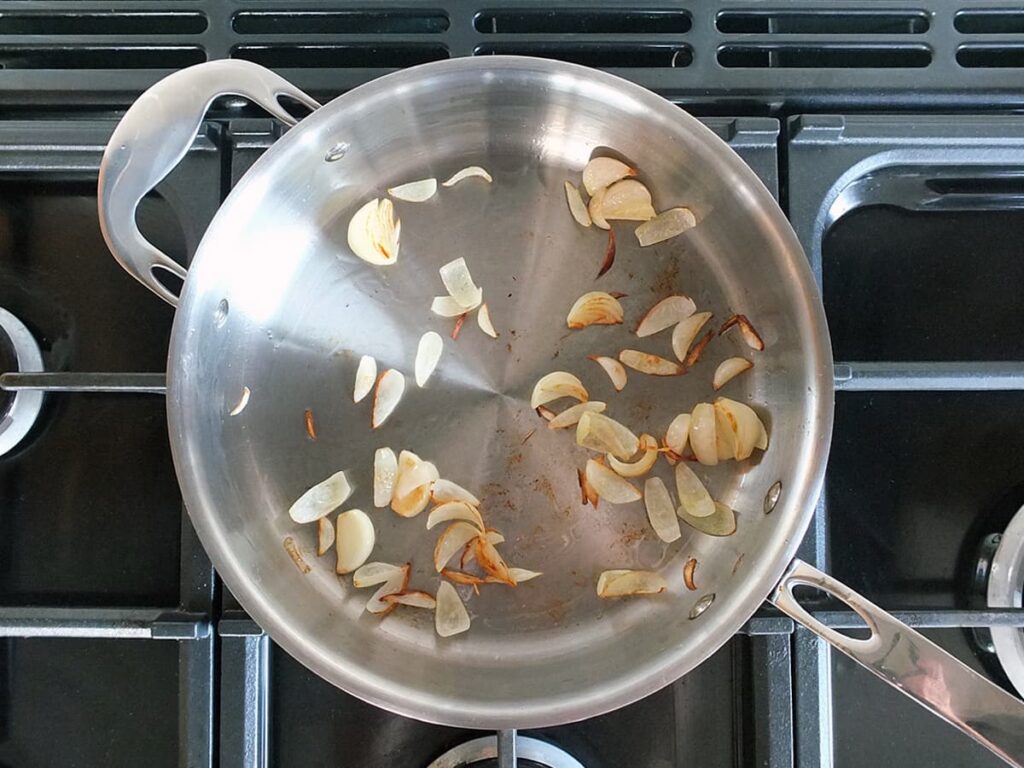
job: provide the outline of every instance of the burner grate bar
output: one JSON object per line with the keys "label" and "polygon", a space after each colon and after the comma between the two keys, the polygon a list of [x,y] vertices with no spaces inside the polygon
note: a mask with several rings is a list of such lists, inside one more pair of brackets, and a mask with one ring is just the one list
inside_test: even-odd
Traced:
{"label": "burner grate bar", "polygon": [[211,626],[206,617],[195,614],[171,612],[159,609],[60,608],[2,607],[0,611],[0,637],[15,637],[19,638],[40,637],[196,640],[210,636]]}
{"label": "burner grate bar", "polygon": [[[1006,608],[1002,609],[933,609],[889,610],[890,615],[911,627],[918,629],[989,627],[1009,626],[1014,627],[1024,627],[1024,608]],[[793,634],[796,627],[790,618],[763,610],[749,620],[740,632],[752,636]],[[864,627],[864,623],[857,613],[851,610],[811,610],[812,617],[833,629],[855,629]]]}
{"label": "burner grate bar", "polygon": [[166,376],[162,373],[91,373],[69,372],[40,372],[38,373],[8,373],[0,375],[0,389],[9,391],[38,390],[55,392],[120,393],[139,393],[166,394]]}

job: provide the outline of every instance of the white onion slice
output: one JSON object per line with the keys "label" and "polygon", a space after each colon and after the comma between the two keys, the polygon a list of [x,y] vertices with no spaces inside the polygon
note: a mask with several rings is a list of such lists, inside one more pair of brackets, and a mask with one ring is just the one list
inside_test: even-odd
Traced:
{"label": "white onion slice", "polygon": [[392,498],[391,505],[392,510],[401,517],[409,518],[414,517],[421,513],[426,507],[430,500],[430,483],[419,486],[408,494],[402,497],[395,496]]}
{"label": "white onion slice", "polygon": [[460,257],[442,266],[439,270],[442,281],[451,297],[466,311],[479,305],[482,299],[482,291],[474,282],[464,258]]}
{"label": "white onion slice", "polygon": [[673,330],[672,339],[672,345],[673,351],[679,361],[684,362],[694,339],[703,327],[712,316],[711,312],[699,312],[679,322]]}
{"label": "white onion slice", "polygon": [[646,374],[658,376],[675,376],[683,374],[685,370],[680,364],[657,355],[630,349],[620,351],[619,359],[625,366]]}
{"label": "white onion slice", "polygon": [[374,455],[373,476],[373,502],[375,507],[380,508],[387,507],[391,500],[395,480],[397,476],[398,466],[394,451],[388,447],[377,448]]}
{"label": "white onion slice", "polygon": [[[441,576],[459,585],[472,586],[477,594],[479,594],[478,586],[482,584],[486,583],[486,579],[483,577],[457,570],[446,568],[441,571]],[[472,542],[467,546],[466,551],[472,552]]]}
{"label": "white onion slice", "polygon": [[411,590],[383,596],[384,603],[402,605],[419,608],[430,609],[435,609],[436,605],[436,601],[434,597],[428,593],[416,590]]}
{"label": "white onion slice", "polygon": [[491,183],[492,179],[491,175],[484,169],[478,166],[469,166],[458,171],[446,181],[441,184],[445,187],[451,187],[465,179],[475,177],[483,178],[486,182]]}
{"label": "white onion slice", "polygon": [[734,325],[738,325],[745,343],[752,349],[759,351],[763,351],[765,347],[764,341],[746,316],[742,314],[735,314],[726,321],[719,330],[718,334],[722,335]]}
{"label": "white onion slice", "polygon": [[609,377],[616,391],[622,391],[626,385],[627,381],[627,374],[625,368],[619,361],[614,358],[606,356],[588,356],[589,359],[599,364],[605,371]]}
{"label": "white onion slice", "polygon": [[610,225],[604,216],[602,210],[604,201],[607,191],[607,187],[603,187],[594,192],[588,204],[588,213],[594,225],[604,230],[610,230]]}
{"label": "white onion slice", "polygon": [[602,414],[586,411],[581,417],[577,425],[576,442],[580,446],[603,453],[610,453],[623,460],[627,460],[633,457],[639,449],[639,438],[622,424]]}
{"label": "white onion slice", "polygon": [[447,479],[437,479],[433,484],[431,490],[431,499],[434,503],[439,504],[454,501],[460,501],[465,502],[477,508],[480,503],[479,499],[463,487]]}
{"label": "white onion slice", "polygon": [[591,218],[583,201],[579,191],[575,185],[567,180],[564,185],[568,206],[573,217],[582,227],[590,227],[592,223]]}
{"label": "white onion slice", "polygon": [[397,199],[407,202],[423,202],[430,199],[435,195],[437,188],[437,180],[433,178],[428,178],[410,182],[391,188],[387,190],[389,195]]}
{"label": "white onion slice", "polygon": [[554,417],[548,424],[548,429],[562,429],[575,426],[581,417],[585,412],[594,412],[598,413],[603,412],[606,408],[606,404],[599,401],[587,401],[571,406]]}
{"label": "white onion slice", "polygon": [[404,570],[403,566],[380,562],[370,562],[359,567],[353,574],[352,583],[355,588],[364,588],[387,582],[395,576],[401,574]]}
{"label": "white onion slice", "polygon": [[347,479],[344,471],[339,471],[305,491],[292,505],[289,510],[289,515],[294,522],[301,524],[311,523],[328,514],[341,505],[352,494],[352,487]]}
{"label": "white onion slice", "polygon": [[634,179],[625,179],[615,183],[608,187],[601,204],[601,213],[606,220],[629,220],[646,221],[655,217],[656,213],[651,203],[651,196],[649,190],[640,182]]}
{"label": "white onion slice", "polygon": [[676,207],[665,211],[638,226],[635,231],[635,235],[641,247],[645,247],[668,240],[696,226],[697,222],[693,213],[690,209],[683,207]]}
{"label": "white onion slice", "polygon": [[[475,549],[472,541],[467,543],[460,558],[460,568],[464,568],[470,563],[474,561],[476,557]],[[501,533],[493,529],[489,529],[484,533],[484,538],[491,544],[495,546],[504,543],[505,539]]]}
{"label": "white onion slice", "polygon": [[415,379],[418,387],[422,387],[426,384],[437,365],[443,351],[444,343],[442,337],[434,331],[428,331],[419,339],[414,365]]}
{"label": "white onion slice", "polygon": [[242,390],[242,394],[238,402],[229,413],[229,416],[237,416],[244,410],[248,403],[251,395],[250,389],[245,385]]}
{"label": "white onion slice", "polygon": [[495,329],[491,320],[489,308],[486,303],[482,303],[477,314],[477,323],[481,330],[487,335],[492,338],[498,338],[498,334]]}
{"label": "white onion slice", "polygon": [[670,424],[666,432],[665,441],[665,446],[678,456],[682,456],[685,450],[688,440],[691,419],[691,415],[687,413],[677,414]]}
{"label": "white onion slice", "polygon": [[459,521],[451,524],[439,537],[435,545],[434,556],[434,565],[437,572],[441,572],[452,557],[468,543],[480,535],[479,529],[470,523]]}
{"label": "white onion slice", "polygon": [[442,581],[439,585],[436,598],[435,619],[435,629],[437,634],[442,637],[449,637],[468,630],[470,626],[470,618],[455,588],[448,581]]}
{"label": "white onion slice", "polygon": [[408,585],[411,571],[411,565],[407,563],[399,568],[398,572],[389,578],[374,594],[367,603],[365,608],[369,613],[383,616],[394,610],[395,606],[385,601],[384,597],[405,591]]}
{"label": "white onion slice", "polygon": [[736,532],[737,528],[736,516],[734,511],[720,502],[714,502],[714,510],[712,514],[704,517],[694,517],[681,508],[677,511],[681,520],[697,530],[708,535],[722,537],[730,536]]}
{"label": "white onion slice", "polygon": [[329,515],[326,515],[317,521],[318,527],[318,537],[317,556],[323,556],[335,544],[335,528],[333,523],[330,519]]}
{"label": "white onion slice", "polygon": [[371,391],[377,378],[377,367],[375,359],[369,355],[363,355],[360,359],[356,372],[353,396],[354,402],[358,403]]}
{"label": "white onion slice", "polygon": [[571,329],[578,329],[593,325],[608,325],[621,324],[623,320],[623,309],[621,303],[607,292],[594,291],[583,294],[575,301],[567,317],[567,326]]}
{"label": "white onion slice", "polygon": [[681,462],[675,466],[675,480],[681,507],[688,515],[696,518],[709,516],[714,513],[714,503],[704,485],[686,462]]}
{"label": "white onion slice", "polygon": [[371,426],[375,429],[385,422],[397,406],[405,390],[405,378],[402,373],[394,369],[388,369],[379,378],[374,396],[371,418]]}
{"label": "white onion slice", "polygon": [[717,405],[713,405],[715,417],[716,450],[718,461],[732,460],[735,456],[738,433],[738,425],[731,413]]}
{"label": "white onion slice", "polygon": [[623,178],[636,176],[637,170],[614,158],[606,157],[595,157],[588,162],[582,173],[583,184],[588,194],[593,195],[600,189],[609,186]]}
{"label": "white onion slice", "polygon": [[735,450],[734,459],[743,460],[751,455],[755,447],[763,450],[767,448],[767,432],[761,420],[753,409],[746,405],[727,398],[717,398],[714,404],[715,411],[722,410],[729,414],[736,427]]}
{"label": "white onion slice", "polygon": [[428,516],[426,527],[428,531],[440,523],[455,521],[464,521],[475,525],[482,534],[486,530],[479,511],[473,506],[463,501],[451,501],[434,508]]}
{"label": "white onion slice", "polygon": [[399,251],[400,223],[394,217],[393,203],[389,200],[376,198],[364,204],[353,216],[349,223],[347,234],[348,245],[355,255],[367,262],[379,266],[390,265],[396,262]]}
{"label": "white onion slice", "polygon": [[535,384],[531,398],[531,408],[536,408],[563,397],[571,397],[580,401],[587,401],[589,397],[586,389],[578,378],[572,374],[564,371],[557,371],[545,375]]}
{"label": "white onion slice", "polygon": [[645,451],[641,458],[631,463],[621,461],[610,453],[605,456],[609,466],[618,474],[623,477],[637,477],[647,474],[655,464],[659,453],[657,440],[649,434],[642,434],[640,440],[640,450]]}
{"label": "white onion slice", "polygon": [[695,456],[700,463],[710,466],[716,465],[718,461],[717,454],[716,425],[713,406],[707,403],[701,403],[694,407],[691,418],[689,434],[689,440],[691,448]]}
{"label": "white onion slice", "polygon": [[738,375],[748,370],[753,367],[753,362],[741,357],[734,357],[724,360],[716,369],[713,379],[713,388],[717,391],[724,387],[727,383]]}
{"label": "white onion slice", "polygon": [[435,314],[439,316],[448,318],[461,316],[475,307],[464,307],[458,303],[455,299],[450,296],[438,296],[433,298],[431,305],[431,311]]}
{"label": "white onion slice", "polygon": [[644,595],[657,594],[666,590],[668,585],[664,578],[656,572],[636,570],[609,570],[601,573],[597,583],[597,595],[602,598],[611,598],[635,595]]}
{"label": "white onion slice", "polygon": [[644,487],[644,501],[649,521],[657,536],[666,543],[670,543],[680,538],[681,532],[674,503],[669,492],[661,478],[654,477],[646,479]]}
{"label": "white onion slice", "polygon": [[539,572],[517,567],[509,567],[509,573],[513,581],[519,584],[543,575],[542,572]]}
{"label": "white onion slice", "polygon": [[340,514],[335,521],[337,559],[336,572],[341,575],[354,571],[365,563],[372,552],[375,542],[375,531],[371,520],[362,510],[352,509]]}
{"label": "white onion slice", "polygon": [[477,561],[485,573],[502,583],[516,587],[516,583],[511,576],[507,565],[492,543],[484,536],[479,536],[472,542]]}
{"label": "white onion slice", "polygon": [[398,456],[398,471],[395,481],[393,492],[394,497],[401,498],[406,496],[422,486],[429,485],[440,477],[434,464],[423,460],[413,452],[404,450]]}
{"label": "white onion slice", "polygon": [[647,337],[679,323],[694,314],[696,306],[692,299],[682,294],[678,294],[667,297],[655,304],[645,315],[638,326],[636,332],[637,337]]}
{"label": "white onion slice", "polygon": [[590,458],[586,463],[585,475],[588,482],[599,497],[613,504],[625,504],[641,500],[641,494],[639,490],[608,467]]}

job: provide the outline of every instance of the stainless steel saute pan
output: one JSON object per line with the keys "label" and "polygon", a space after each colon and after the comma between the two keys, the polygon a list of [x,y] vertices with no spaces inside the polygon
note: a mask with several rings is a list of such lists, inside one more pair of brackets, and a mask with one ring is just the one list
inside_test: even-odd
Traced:
{"label": "stainless steel saute pan", "polygon": [[[365,700],[409,716],[460,727],[539,727],[589,717],[635,701],[683,675],[725,643],[766,599],[878,675],[1010,761],[1024,761],[1024,705],[836,581],[793,557],[815,509],[827,458],[833,411],[832,359],[823,310],[802,250],[781,211],[755,176],[726,145],[679,108],[636,85],[590,69],[538,59],[491,57],[424,65],[379,79],[321,106],[271,72],[241,60],[211,62],[178,72],[154,86],[129,110],[111,138],[99,175],[100,216],[107,243],[124,268],[177,309],[168,361],[168,420],[175,462],[187,509],[208,552],[231,591],[274,640],[318,674]],[[768,422],[771,445],[757,460],[703,470],[712,494],[738,511],[738,532],[715,539],[686,528],[682,540],[665,545],[649,533],[642,505],[581,507],[576,476],[583,455],[568,435],[547,430],[529,407],[530,390],[541,375],[560,368],[580,375],[616,416],[640,431],[662,434],[671,417],[713,397],[709,382],[716,363],[741,351],[729,337],[718,338],[689,375],[665,379],[634,374],[620,394],[587,356],[638,346],[630,324],[566,333],[565,316],[575,297],[594,289],[623,291],[630,319],[673,291],[685,292],[720,318],[739,311],[753,318],[767,343],[752,369],[722,393],[753,404]],[[320,559],[307,575],[296,569],[281,543],[289,535],[309,550],[315,534],[294,524],[285,511],[302,490],[342,468],[359,484],[350,504],[369,511],[372,451],[382,445],[409,449],[436,462],[443,475],[483,495],[483,513],[508,539],[503,552],[511,563],[545,572],[517,589],[494,588],[468,600],[474,626],[455,638],[436,638],[428,612],[400,611],[382,622],[362,610],[367,597]],[[224,93],[245,96],[291,126],[282,96],[315,110],[264,155],[232,191],[209,228],[187,273],[143,238],[134,224],[135,206],[184,155],[211,100]],[[576,177],[594,151],[617,151],[641,168],[659,206],[689,205],[701,221],[693,231],[641,252],[628,228],[621,229],[614,269],[596,282],[605,233],[576,225],[566,209],[562,182]],[[465,181],[421,205],[397,203],[403,238],[398,264],[380,269],[355,258],[346,245],[347,220],[361,203],[404,181],[446,176],[467,165],[485,166],[495,182]],[[410,387],[393,418],[371,431],[368,405],[351,402],[355,366],[362,353],[410,375],[418,338],[429,328],[446,335],[446,352],[427,388]],[[501,337],[495,342],[473,328],[450,342],[450,323],[429,313],[430,298],[443,290],[436,269],[463,255],[484,292]],[[371,513],[378,534],[374,560],[414,563],[413,585],[433,592],[437,581],[429,558],[435,537],[422,524],[382,510]],[[858,611],[872,631],[869,639],[851,639],[818,623],[792,596],[800,584],[825,589]],[[601,569],[657,568],[670,579],[668,595],[602,602],[593,587]],[[179,299],[156,280],[161,268],[186,279]],[[697,558],[697,591],[682,587],[682,564]],[[243,415],[227,416],[245,386],[252,396]],[[318,440],[310,440],[302,423],[306,408],[315,413]]]}

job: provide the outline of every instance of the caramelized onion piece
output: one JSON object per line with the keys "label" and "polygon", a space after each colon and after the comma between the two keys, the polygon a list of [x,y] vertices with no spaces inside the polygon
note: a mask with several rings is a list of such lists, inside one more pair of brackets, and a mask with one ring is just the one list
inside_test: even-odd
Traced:
{"label": "caramelized onion piece", "polygon": [[698,564],[697,559],[691,558],[687,560],[684,566],[683,573],[684,582],[688,590],[695,591],[696,589],[694,578],[695,571]]}
{"label": "caramelized onion piece", "polygon": [[436,605],[436,601],[434,597],[428,593],[416,590],[412,590],[386,595],[383,598],[384,602],[390,604],[394,604],[427,609],[435,609]]}
{"label": "caramelized onion piece", "polygon": [[588,356],[589,359],[599,364],[605,371],[609,377],[616,391],[622,391],[626,385],[627,381],[627,374],[625,368],[619,361],[614,358],[606,356]]}
{"label": "caramelized onion piece", "polygon": [[484,572],[498,581],[516,587],[516,582],[510,575],[508,566],[492,544],[484,536],[478,536],[474,542],[474,551],[477,560]]}
{"label": "caramelized onion piece", "polygon": [[677,324],[693,315],[697,307],[691,298],[681,294],[676,294],[663,299],[653,306],[644,316],[637,328],[636,335],[641,338],[652,335]]}
{"label": "caramelized onion piece", "polygon": [[608,157],[595,157],[588,162],[583,171],[582,176],[583,185],[589,195],[593,195],[602,188],[607,187],[624,178],[636,176],[637,171],[619,160]]}
{"label": "caramelized onion piece", "polygon": [[650,524],[658,537],[666,543],[670,543],[680,538],[681,533],[674,505],[670,494],[661,478],[654,477],[646,479],[644,487],[644,502]]}
{"label": "caramelized onion piece", "polygon": [[718,366],[714,374],[713,381],[713,388],[717,391],[738,375],[748,370],[753,367],[753,363],[741,357],[733,357],[725,360]]}
{"label": "caramelized onion piece", "polygon": [[746,316],[742,314],[734,314],[723,324],[717,335],[721,335],[735,325],[738,325],[745,343],[752,349],[759,351],[763,351],[765,347],[762,338]]}
{"label": "caramelized onion piece", "polygon": [[709,330],[688,353],[684,361],[684,366],[688,369],[697,363],[701,355],[714,336],[714,331]]}
{"label": "caramelized onion piece", "polygon": [[695,217],[690,209],[683,207],[676,207],[665,211],[638,226],[634,232],[640,246],[645,247],[668,240],[696,226],[697,222]]}
{"label": "caramelized onion piece", "polygon": [[681,509],[694,518],[706,517],[714,513],[714,503],[702,482],[684,461],[675,466],[675,478]]}
{"label": "caramelized onion piece", "polygon": [[616,253],[616,243],[614,230],[609,229],[606,250],[604,260],[597,276],[599,278],[608,272],[614,264]]}
{"label": "caramelized onion piece", "polygon": [[600,574],[597,585],[597,595],[602,598],[611,598],[635,595],[646,595],[657,594],[667,589],[667,584],[664,578],[657,572],[637,570],[608,570]]}
{"label": "caramelized onion piece", "polygon": [[701,312],[692,315],[679,322],[673,331],[672,338],[672,346],[674,354],[680,362],[685,362],[691,345],[701,329],[713,315],[709,312]]}
{"label": "caramelized onion piece", "polygon": [[591,459],[587,461],[585,473],[587,481],[599,497],[613,504],[625,504],[641,500],[641,493],[630,483],[621,477],[608,467]]}
{"label": "caramelized onion piece", "polygon": [[635,455],[640,445],[639,438],[622,424],[602,414],[586,411],[581,417],[577,425],[576,441],[579,446],[603,453],[610,453],[623,460],[628,460]]}
{"label": "caramelized onion piece", "polygon": [[531,399],[531,407],[535,409],[555,400],[565,397],[571,397],[579,401],[587,401],[589,397],[587,391],[580,380],[572,374],[564,371],[557,371],[545,375],[535,384]]}
{"label": "caramelized onion piece", "polygon": [[656,355],[635,350],[627,349],[620,352],[619,359],[625,366],[646,374],[658,376],[675,376],[685,374],[685,369],[680,364]]}
{"label": "caramelized onion piece", "polygon": [[562,429],[575,426],[585,412],[593,412],[598,413],[603,412],[606,408],[606,404],[599,401],[587,401],[571,406],[554,417],[548,424],[548,429]]}
{"label": "caramelized onion piece", "polygon": [[586,293],[577,299],[573,305],[567,317],[567,326],[571,329],[579,329],[592,325],[614,325],[623,323],[623,308],[619,301],[606,292],[594,291]]}

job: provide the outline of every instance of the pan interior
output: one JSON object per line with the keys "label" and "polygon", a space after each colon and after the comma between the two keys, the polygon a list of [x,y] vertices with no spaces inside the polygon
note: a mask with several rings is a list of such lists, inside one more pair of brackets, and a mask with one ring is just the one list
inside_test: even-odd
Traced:
{"label": "pan interior", "polygon": [[[627,703],[671,681],[719,647],[760,603],[798,542],[815,500],[831,423],[831,365],[819,303],[799,246],[768,194],[727,146],[674,106],[617,79],[568,65],[500,58],[426,66],[382,79],[332,102],[287,135],[250,171],[219,212],[196,257],[177,318],[171,350],[169,412],[176,462],[192,519],[229,587],[273,638],[315,671],[357,695],[408,715],[462,726],[539,725],[581,718]],[[439,530],[371,506],[373,450],[382,446],[412,450],[482,498],[484,520],[507,536],[501,550],[511,564],[544,572],[543,577],[514,589],[489,585],[479,596],[463,593],[474,624],[468,633],[445,641],[434,636],[432,612],[405,607],[382,622],[362,611],[370,594],[333,575],[334,556],[315,557],[315,526],[295,526],[285,511],[302,490],[343,468],[356,488],[343,508],[360,507],[372,515],[378,539],[372,560],[413,563],[412,588],[436,591],[431,555]],[[552,432],[528,406],[533,385],[546,372],[568,369],[625,425],[661,437],[671,417],[715,396],[710,381],[718,361],[737,354],[754,360],[755,366],[720,393],[757,407],[769,428],[772,446],[754,461],[697,469],[716,498],[738,510],[739,532],[714,540],[684,526],[682,540],[665,545],[651,532],[642,504],[581,506],[576,471],[587,459],[571,431]],[[591,155],[611,150],[637,165],[659,209],[687,204],[701,221],[695,231],[654,247],[639,249],[630,222],[616,223],[617,258],[607,275],[595,278],[606,251],[607,233],[575,224],[566,206],[563,181],[575,181]],[[632,333],[643,312],[674,291],[688,294],[719,323],[735,311],[752,318],[769,346],[754,353],[731,335],[715,339],[689,375],[662,379],[633,372],[620,394],[589,356],[636,348],[671,358],[670,330],[643,340]],[[428,177],[445,178],[469,164],[486,167],[495,182],[468,179],[421,204],[395,202],[401,225],[401,253],[394,267],[373,267],[353,257],[346,244],[347,221],[363,202],[402,182]],[[453,322],[430,313],[431,297],[444,293],[437,267],[461,255],[484,292],[499,338],[492,341],[468,317],[457,341],[450,338]],[[353,374],[363,353],[406,374],[407,391],[394,415],[378,430],[370,430],[370,400],[352,403]],[[604,602],[595,596],[596,575],[608,568],[657,568],[669,578],[669,595]],[[564,318],[577,296],[591,290],[623,291],[626,323],[569,332]],[[426,387],[418,389],[411,374],[418,339],[430,329],[445,337],[445,354]],[[300,574],[281,543],[292,536],[313,570]],[[776,511],[765,517],[762,498],[777,480],[784,489]],[[698,559],[695,593],[683,586],[682,565],[690,557]],[[711,594],[715,601],[699,618],[688,618],[696,603]],[[245,386],[252,392],[245,411],[229,417]],[[656,471],[675,492],[670,468],[660,460]],[[309,439],[304,410],[312,410],[317,438]],[[344,157],[327,163],[328,151],[341,145]]]}

